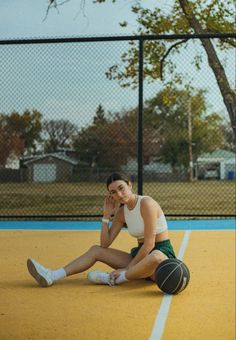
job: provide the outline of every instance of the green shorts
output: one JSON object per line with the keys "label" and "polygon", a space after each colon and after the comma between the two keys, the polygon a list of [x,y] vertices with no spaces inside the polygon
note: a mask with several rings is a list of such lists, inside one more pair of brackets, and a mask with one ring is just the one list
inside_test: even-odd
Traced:
{"label": "green shorts", "polygon": [[[169,239],[160,242],[156,242],[154,247],[151,251],[151,252],[154,250],[158,250],[165,254],[168,258],[176,258],[176,256],[170,241]],[[135,257],[142,246],[143,245],[142,243],[138,245],[138,246],[131,249],[130,253],[132,257]]]}

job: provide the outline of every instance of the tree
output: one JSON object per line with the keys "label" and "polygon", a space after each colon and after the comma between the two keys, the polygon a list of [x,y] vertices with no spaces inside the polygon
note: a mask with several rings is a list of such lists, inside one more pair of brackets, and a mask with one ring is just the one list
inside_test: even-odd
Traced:
{"label": "tree", "polygon": [[[231,89],[223,67],[218,57],[215,49],[210,39],[201,39],[202,44],[206,52],[208,58],[208,62],[215,76],[218,85],[222,95],[225,105],[229,115],[232,127],[234,131],[236,138],[236,95],[235,90]],[[208,10],[206,23],[209,25],[209,31],[225,31],[225,28],[231,31],[235,31],[235,4],[231,1],[225,1],[219,2],[219,0],[210,4],[210,8],[216,7],[215,5],[219,6],[218,10],[215,14],[213,18],[210,14]],[[200,22],[194,12],[194,10],[187,0],[179,0],[180,5],[187,20],[191,28],[193,28],[194,32],[200,34],[205,32]],[[222,47],[228,45],[236,47],[236,42],[232,40],[228,39],[220,42]],[[228,18],[230,16],[232,21],[225,22],[224,20],[222,23],[222,16],[221,10],[224,11]],[[233,14],[230,13],[229,8],[231,5],[232,12]],[[197,0],[198,4],[200,5],[202,3]]]}
{"label": "tree", "polygon": [[18,157],[23,153],[24,149],[24,145],[23,141],[17,133],[10,133],[8,129],[6,128],[5,121],[3,116],[0,116],[0,167],[5,168],[8,159],[13,155],[17,156]]}
{"label": "tree", "polygon": [[230,128],[230,124],[226,123],[225,123],[221,125],[222,132],[224,135],[224,141],[225,139],[224,145],[224,149],[226,149],[230,151],[235,152],[236,150],[236,146],[234,142],[234,137],[232,129]]}
{"label": "tree", "polygon": [[[141,35],[177,33],[195,33],[199,34],[206,33],[226,33],[235,32],[235,19],[234,15],[235,11],[234,5],[232,0],[225,1],[219,0],[215,0],[209,3],[198,0],[194,1],[182,0],[176,0],[172,10],[169,15],[163,15],[161,10],[158,6],[154,10],[146,9],[138,5],[132,6],[132,11],[137,14],[137,21],[140,26],[138,32]],[[167,60],[168,55],[174,51],[179,53],[183,43],[187,44],[187,39],[176,43],[170,47],[162,41],[147,41],[145,44],[145,52],[146,60],[144,66],[144,76],[148,78],[152,81],[163,77],[163,67],[164,61],[172,73],[175,68],[175,64],[171,60]],[[208,62],[215,76],[219,88],[229,115],[232,127],[236,136],[236,92],[231,88],[224,69],[219,59],[214,46],[210,39],[201,38],[200,40],[208,58]],[[130,50],[122,55],[123,68],[120,68],[116,65],[111,66],[107,75],[109,79],[117,79],[122,86],[133,85],[137,84],[137,51],[132,41]],[[222,37],[218,42],[218,47],[222,50],[236,47],[235,38],[227,39]],[[200,53],[195,55],[195,63],[196,67],[200,67],[202,58]],[[175,74],[174,82],[181,82],[181,76]],[[103,2],[102,0],[96,2]]]}
{"label": "tree", "polygon": [[14,134],[18,134],[22,140],[24,144],[24,150],[29,152],[36,149],[36,142],[40,142],[41,138],[40,135],[42,127],[41,120],[42,115],[39,111],[35,110],[29,111],[31,110],[25,110],[22,115],[17,112],[13,112],[9,115],[5,115],[6,124],[6,128],[10,133]]}
{"label": "tree", "polygon": [[[139,25],[138,34],[143,35],[177,33],[194,33],[198,34],[207,33],[235,33],[235,5],[234,0],[213,0],[209,2],[200,0],[175,0],[169,14],[163,14],[161,6],[157,4],[154,10],[148,9],[136,4],[131,7],[133,12],[137,14],[137,21]],[[223,66],[217,54],[215,47],[210,39],[200,38],[202,45],[207,55],[208,63],[214,74],[230,119],[232,129],[236,139],[236,96],[235,89],[231,88]],[[173,71],[175,65],[171,60],[167,60],[168,55],[174,51],[179,53],[183,43],[187,44],[187,40],[182,40],[169,47],[163,44],[163,41],[150,41],[146,42],[145,47],[146,62],[145,63],[145,76],[155,80],[163,76],[163,66],[164,62]],[[108,78],[117,79],[122,86],[127,86],[131,83],[137,85],[137,50],[131,41],[131,46],[130,50],[122,55],[122,59],[124,67],[122,70],[116,65],[111,66],[107,74]],[[236,47],[235,37],[229,38],[222,37],[217,40],[217,45],[221,50],[225,50]],[[57,8],[70,0],[63,1],[49,0],[49,4],[47,10],[47,14],[51,7]],[[201,54],[197,54],[195,58],[195,63],[198,68],[202,59]],[[95,3],[102,3],[108,0],[96,0]],[[84,8],[85,0],[79,2]],[[181,77],[176,76],[177,81],[181,81]],[[120,24],[125,27],[127,22]]]}
{"label": "tree", "polygon": [[[112,115],[106,112],[100,105],[97,110],[92,124],[86,128],[82,129],[74,141],[74,147],[78,152],[82,161],[89,163],[92,168],[100,168],[119,169],[121,165],[126,164],[128,156],[134,156],[136,149],[136,125],[133,124],[133,114],[129,112],[116,113]],[[102,111],[102,115],[98,114],[98,113]]]}
{"label": "tree", "polygon": [[92,168],[96,166],[100,166],[100,167],[104,166],[105,160],[107,158],[107,162],[106,164],[109,168],[109,159],[107,156],[107,146],[106,148],[107,140],[107,134],[108,128],[107,130],[106,124],[101,124],[100,120],[97,120],[95,115],[94,119],[94,123],[86,128],[84,128],[79,132],[78,136],[74,138],[73,146],[76,151],[78,151],[81,160],[88,163]]}
{"label": "tree", "polygon": [[[210,152],[223,145],[224,140],[221,125],[221,118],[217,113],[207,114],[207,110],[206,103],[203,91],[190,92],[169,87],[167,87],[153,98],[145,102],[144,109],[143,154],[145,163],[149,163],[152,158],[172,165],[173,171],[176,171],[180,167],[188,170],[189,162],[189,158],[188,113],[186,104],[191,98],[192,127],[193,159],[194,162],[202,152]],[[97,112],[92,124],[86,128],[82,129],[75,139],[74,147],[78,152],[82,160],[89,163],[94,168],[99,168],[120,169],[122,165],[126,164],[129,158],[137,159],[137,124],[138,108],[110,115],[105,113],[102,120],[97,119]]]}
{"label": "tree", "polygon": [[36,143],[40,141],[41,125],[41,113],[36,110],[31,111],[27,110],[20,114],[17,112],[13,112],[7,115],[5,114],[0,114],[0,166],[5,167],[8,158],[12,155],[19,157],[26,152],[30,152],[36,149]]}
{"label": "tree", "polygon": [[72,143],[72,139],[74,134],[75,135],[77,131],[77,127],[68,120],[64,120],[62,119],[60,120],[47,120],[43,122],[43,130],[45,137],[45,144],[44,151],[47,152],[55,152],[60,148],[64,148],[69,147]]}
{"label": "tree", "polygon": [[105,111],[101,104],[100,103],[97,109],[96,108],[96,113],[94,117],[93,123],[96,124],[97,122],[106,123],[105,112]]}
{"label": "tree", "polygon": [[[188,170],[189,164],[189,143],[193,143],[193,161],[195,161],[202,152],[210,152],[223,145],[224,138],[221,127],[222,118],[216,113],[207,114],[207,110],[204,92],[200,90],[193,92],[167,87],[153,98],[145,103],[145,113],[147,124],[151,124],[158,130],[160,142],[160,148],[156,155],[165,163],[170,163],[174,172],[180,167]],[[191,105],[192,125],[192,140],[189,142],[188,107],[189,100]]]}

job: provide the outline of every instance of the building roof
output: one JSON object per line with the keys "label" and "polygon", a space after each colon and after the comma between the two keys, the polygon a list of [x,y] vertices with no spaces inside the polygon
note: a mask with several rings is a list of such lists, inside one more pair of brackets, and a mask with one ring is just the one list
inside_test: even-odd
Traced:
{"label": "building roof", "polygon": [[222,149],[217,149],[211,153],[204,153],[198,157],[197,161],[200,162],[206,162],[208,161],[213,162],[217,162],[234,159],[236,160],[236,154],[233,152]]}
{"label": "building roof", "polygon": [[73,165],[77,165],[79,162],[79,160],[74,159],[63,154],[53,153],[49,153],[51,154],[42,154],[44,155],[30,157],[30,159],[28,160],[24,160],[24,163],[25,165],[30,164],[37,161],[42,160],[49,157],[55,158],[60,160],[64,161]]}

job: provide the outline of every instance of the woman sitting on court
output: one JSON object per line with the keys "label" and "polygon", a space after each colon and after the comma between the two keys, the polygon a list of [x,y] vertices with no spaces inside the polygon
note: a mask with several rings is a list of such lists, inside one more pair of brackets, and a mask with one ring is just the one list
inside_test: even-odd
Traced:
{"label": "woman sitting on court", "polygon": [[[164,215],[158,203],[152,197],[136,195],[132,190],[132,185],[128,178],[120,174],[114,173],[107,180],[107,187],[108,193],[105,199],[104,203],[102,223],[100,238],[100,245],[94,245],[85,253],[64,267],[57,270],[47,269],[32,259],[28,259],[27,264],[29,272],[33,276],[40,286],[45,287],[52,285],[56,281],[65,277],[86,271],[90,268],[98,261],[106,264],[115,270],[110,273],[94,271],[88,273],[88,280],[95,283],[113,285],[122,283],[131,280],[149,278],[155,281],[155,272],[157,267],[160,263],[168,258],[175,258],[175,254],[168,236],[167,223]],[[137,247],[131,249],[130,253],[111,248],[109,248],[125,224],[130,234],[137,239],[138,243]],[[113,221],[110,226],[110,219],[114,215]]]}

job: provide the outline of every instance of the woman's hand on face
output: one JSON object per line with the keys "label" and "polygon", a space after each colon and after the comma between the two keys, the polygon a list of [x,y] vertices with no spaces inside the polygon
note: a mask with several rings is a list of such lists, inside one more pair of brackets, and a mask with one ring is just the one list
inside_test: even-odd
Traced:
{"label": "woman's hand on face", "polygon": [[110,194],[109,194],[105,197],[103,211],[103,215],[105,218],[109,218],[113,215],[115,214],[119,207],[119,203],[114,200]]}

